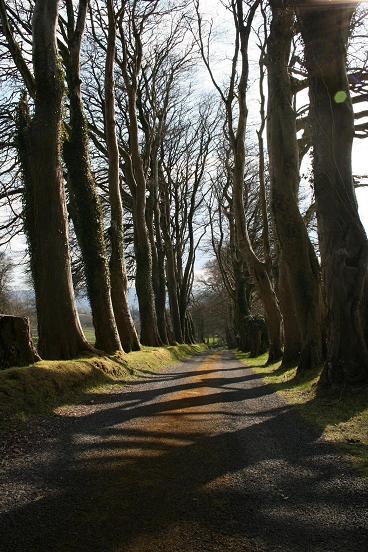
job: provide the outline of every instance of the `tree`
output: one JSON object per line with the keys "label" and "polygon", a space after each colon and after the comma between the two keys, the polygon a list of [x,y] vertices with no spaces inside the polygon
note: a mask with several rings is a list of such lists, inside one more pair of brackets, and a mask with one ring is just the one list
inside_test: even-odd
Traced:
{"label": "tree", "polygon": [[188,308],[193,285],[195,259],[198,247],[206,231],[206,222],[203,218],[202,210],[208,181],[209,160],[218,121],[212,102],[207,100],[198,110],[198,118],[196,123],[191,122],[191,117],[195,112],[194,108],[185,116],[186,102],[177,103],[172,111],[171,122],[163,145],[161,159],[161,183],[162,227],[167,258],[167,275],[170,307],[175,336],[187,341],[188,337],[186,331],[190,325],[188,318]]}
{"label": "tree", "polygon": [[312,1],[306,6],[296,2],[296,10],[305,48],[305,61],[308,72],[314,158],[314,180],[319,238],[327,315],[327,360],[325,366],[323,381],[333,385],[343,385],[347,383],[361,383],[368,380],[367,304],[368,300],[368,246],[366,234],[359,217],[352,176],[351,154],[354,131],[354,119],[346,69],[347,44],[349,29],[356,3],[352,2],[328,6]]}
{"label": "tree", "polygon": [[110,271],[112,286],[112,297],[115,315],[117,321],[120,337],[124,350],[128,352],[140,349],[139,341],[129,309],[127,293],[128,287],[124,253],[124,234],[123,209],[120,188],[120,167],[119,152],[116,134],[116,130],[114,86],[114,62],[116,51],[116,23],[114,9],[112,0],[107,0],[108,22],[108,31],[105,73],[105,130],[109,168],[108,178],[109,184],[109,194],[111,214],[110,239],[111,246]]}
{"label": "tree", "polygon": [[[119,27],[119,34],[122,50],[122,57],[117,59],[126,90],[128,113],[129,150],[125,152],[125,175],[130,184],[133,202],[134,239],[136,267],[136,287],[139,304],[141,327],[141,344],[155,346],[161,343],[158,329],[152,275],[152,252],[146,220],[146,201],[147,185],[139,139],[139,132],[137,110],[137,99],[139,79],[142,64],[143,52],[142,36],[148,19],[156,11],[158,0],[141,8],[139,0],[134,0],[131,6],[125,3]],[[124,29],[124,20],[127,26]]]}
{"label": "tree", "polygon": [[[96,347],[111,353],[121,347],[113,314],[110,295],[110,285],[106,259],[106,251],[103,233],[103,222],[100,204],[93,173],[90,166],[88,136],[88,124],[85,117],[81,90],[80,67],[80,55],[88,2],[81,0],[78,6],[77,18],[75,17],[73,4],[70,0],[66,4],[66,19],[59,18],[60,28],[64,41],[58,41],[66,70],[65,74],[68,88],[70,120],[65,129],[63,145],[63,155],[67,168],[67,180],[69,196],[69,209],[82,255],[83,269],[83,282],[87,287],[87,293],[92,309],[96,339]],[[15,39],[7,17],[5,5],[1,4],[0,8],[2,19],[7,29],[7,44],[15,64],[32,98],[35,94],[34,78]],[[23,21],[18,18],[21,26]]]}
{"label": "tree", "polygon": [[[199,4],[197,0],[196,7],[199,30],[199,40],[203,59],[209,71],[212,80],[225,106],[226,116],[227,133],[233,156],[233,176],[232,174],[234,215],[236,230],[236,237],[240,253],[252,276],[263,304],[269,336],[270,346],[268,362],[275,362],[282,357],[281,338],[281,319],[276,296],[265,263],[258,258],[251,243],[248,232],[244,198],[244,178],[246,159],[246,134],[248,110],[247,103],[247,91],[249,71],[248,46],[253,20],[260,1],[258,0],[250,3],[246,14],[244,14],[244,5],[243,0],[232,1],[229,7],[234,19],[236,36],[230,83],[226,93],[224,93],[214,79],[203,41],[201,17],[199,13]],[[236,88],[237,71],[238,61],[240,66],[238,84]],[[236,98],[237,115],[235,115],[234,104]],[[236,118],[236,128],[233,127]]]}
{"label": "tree", "polygon": [[125,320],[118,323],[120,339],[115,321],[110,292],[110,281],[107,263],[107,255],[104,234],[102,212],[90,161],[89,150],[88,124],[84,111],[84,105],[81,91],[80,58],[81,46],[89,0],[80,0],[76,20],[74,13],[73,2],[69,0],[66,2],[67,20],[64,32],[68,47],[62,49],[68,87],[70,120],[63,146],[64,157],[67,169],[67,179],[71,214],[79,246],[81,250],[88,296],[92,311],[97,348],[111,353],[121,348],[121,343],[128,351],[132,348],[124,333],[125,326],[129,326]]}
{"label": "tree", "polygon": [[[283,293],[285,285],[289,288],[290,294],[287,300],[281,300],[285,323],[295,314],[299,332],[296,336],[301,345],[299,364],[299,371],[320,366],[322,361],[322,343],[319,265],[298,206],[299,172],[299,156],[296,132],[296,118],[292,103],[292,95],[288,70],[288,64],[293,33],[294,14],[292,9],[278,0],[271,0],[272,18],[267,46],[268,102],[267,133],[271,184],[272,212],[281,249],[281,260],[280,285]],[[288,362],[295,362],[293,344],[285,343],[291,345],[293,350],[287,348]],[[285,333],[290,340],[289,326],[286,324]]]}
{"label": "tree", "polygon": [[32,273],[35,287],[38,322],[39,342],[38,346],[41,357],[49,359],[64,359],[71,358],[90,348],[84,337],[77,314],[72,283],[70,258],[68,244],[67,217],[61,165],[63,93],[64,89],[56,41],[56,30],[58,15],[58,0],[50,0],[46,3],[40,0],[35,2],[33,17],[33,61],[35,84],[34,116],[30,119],[24,96],[19,109],[19,146],[23,169],[25,192],[25,221],[31,260]]}
{"label": "tree", "polygon": [[[170,225],[166,220],[167,215],[166,210],[169,206],[166,187],[160,169],[161,155],[166,137],[170,131],[171,121],[169,115],[182,94],[179,83],[190,65],[190,45],[178,54],[177,50],[183,39],[183,30],[182,15],[178,17],[175,10],[169,16],[168,24],[162,37],[155,39],[149,47],[143,64],[137,98],[138,104],[139,119],[144,135],[144,164],[146,168],[148,196],[146,207],[146,218],[152,253],[152,275],[159,335],[163,344],[168,343],[168,334],[166,314],[166,279],[169,290],[169,299],[171,307],[175,339],[180,344],[183,340],[183,334],[177,323],[173,300],[173,289],[177,287],[177,283],[173,286],[175,274],[172,270],[170,250]],[[168,274],[166,278],[165,265],[166,256],[170,256],[167,262]]]}

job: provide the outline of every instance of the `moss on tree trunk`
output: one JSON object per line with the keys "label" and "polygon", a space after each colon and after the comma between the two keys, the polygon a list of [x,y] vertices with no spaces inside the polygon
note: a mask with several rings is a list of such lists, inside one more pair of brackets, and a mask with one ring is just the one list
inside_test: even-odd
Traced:
{"label": "moss on tree trunk", "polygon": [[19,139],[19,151],[22,164],[25,188],[25,227],[30,252],[32,273],[35,289],[39,339],[38,348],[42,357],[48,359],[69,359],[90,348],[83,334],[77,313],[72,283],[67,224],[67,217],[61,160],[62,130],[63,83],[59,64],[56,40],[56,29],[58,14],[58,0],[45,3],[39,0],[35,4],[33,18],[33,61],[36,89],[34,115],[29,124],[26,106],[23,101],[18,117]]}

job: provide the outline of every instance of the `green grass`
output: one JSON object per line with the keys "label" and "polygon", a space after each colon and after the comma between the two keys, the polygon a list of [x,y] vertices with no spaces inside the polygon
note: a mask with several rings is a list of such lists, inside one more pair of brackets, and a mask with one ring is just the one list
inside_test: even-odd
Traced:
{"label": "green grass", "polygon": [[95,333],[94,328],[88,327],[84,327],[83,330],[83,332],[89,344],[93,345],[95,344]]}
{"label": "green grass", "polygon": [[0,372],[0,429],[8,429],[34,415],[51,413],[58,406],[79,402],[85,393],[103,390],[107,387],[124,385],[132,379],[142,377],[148,373],[155,373],[164,367],[187,359],[207,349],[202,343],[197,345],[183,345],[155,348],[143,347],[141,351],[127,354],[120,352],[110,356],[90,356],[68,361],[42,361],[27,367],[6,369]]}
{"label": "green grass", "polygon": [[209,347],[217,347],[218,345],[223,343],[223,341],[218,337],[217,337],[212,336],[207,339],[207,344],[208,342]]}
{"label": "green grass", "polygon": [[350,454],[364,474],[368,476],[368,389],[352,390],[347,390],[339,395],[333,395],[323,394],[317,386],[320,371],[316,370],[302,376],[297,376],[296,368],[282,369],[279,362],[269,366],[265,366],[267,359],[267,354],[254,358],[249,358],[248,354],[237,352],[237,357],[254,371],[263,376],[264,380],[290,404],[294,406],[295,410],[309,423],[318,428],[323,438],[336,444]]}
{"label": "green grass", "polygon": [[[93,327],[88,326],[83,326],[83,332],[89,344],[90,343],[93,347],[95,343],[95,332]],[[37,330],[33,329],[31,333],[32,335],[32,339],[35,346],[37,347],[38,341],[38,337]]]}

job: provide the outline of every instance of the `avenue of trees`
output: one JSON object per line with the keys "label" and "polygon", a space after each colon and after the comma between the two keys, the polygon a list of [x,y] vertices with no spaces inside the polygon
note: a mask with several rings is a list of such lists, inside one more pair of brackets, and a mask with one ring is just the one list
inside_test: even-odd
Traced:
{"label": "avenue of trees", "polygon": [[[357,2],[306,0],[218,0],[228,20],[226,60],[215,55],[220,43],[201,0],[174,2],[167,0],[0,0],[0,237],[2,249],[25,234],[36,305],[39,355],[45,359],[70,359],[92,349],[83,332],[76,306],[76,292],[84,289],[90,303],[96,339],[95,348],[106,353],[137,351],[141,345],[157,346],[205,339],[207,327],[231,346],[256,355],[269,350],[269,362],[282,361],[284,366],[298,366],[299,373],[323,366],[321,383],[330,386],[368,383],[368,242],[358,211],[355,187],[364,185],[364,175],[352,175],[352,142],[368,135],[368,65],[366,9]],[[139,329],[134,322],[128,300],[129,280],[135,288],[139,307]],[[196,277],[195,262],[205,249],[212,254],[203,277]],[[0,262],[6,280],[6,258],[3,254]]]}

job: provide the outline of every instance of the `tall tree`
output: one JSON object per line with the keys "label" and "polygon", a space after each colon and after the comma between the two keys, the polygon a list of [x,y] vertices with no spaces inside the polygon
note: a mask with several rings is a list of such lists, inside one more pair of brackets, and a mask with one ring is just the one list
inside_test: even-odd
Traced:
{"label": "tall tree", "polygon": [[248,47],[253,18],[259,3],[258,1],[253,2],[245,18],[243,7],[243,0],[237,0],[233,8],[234,19],[239,43],[241,69],[237,96],[238,100],[239,112],[236,131],[234,131],[231,121],[229,129],[234,156],[233,191],[234,213],[239,249],[253,277],[263,304],[264,308],[270,343],[269,362],[274,362],[280,359],[282,355],[281,344],[281,320],[276,296],[272,286],[266,265],[256,255],[249,239],[244,204],[244,179],[246,155],[246,147],[245,142],[248,110],[247,103],[247,89],[249,70]]}
{"label": "tall tree", "polygon": [[[107,263],[107,255],[104,237],[103,219],[101,207],[91,166],[89,150],[88,124],[84,111],[84,104],[81,91],[80,58],[81,46],[85,24],[88,5],[88,0],[80,0],[76,19],[74,13],[73,2],[69,0],[66,2],[67,16],[67,24],[66,35],[68,48],[63,48],[62,52],[65,65],[68,90],[70,117],[70,123],[64,143],[64,157],[67,169],[67,181],[69,194],[70,210],[78,243],[81,249],[88,295],[91,307],[96,339],[96,347],[110,353],[121,348],[121,345],[113,311],[110,293],[110,281]],[[124,333],[120,332],[122,343],[125,349],[131,350],[124,337]]]}
{"label": "tall tree", "polygon": [[[288,66],[294,23],[294,13],[291,7],[287,7],[282,0],[271,0],[272,18],[267,50],[268,88],[268,106],[267,131],[273,216],[281,249],[282,264],[281,279],[282,293],[286,283],[291,293],[288,301],[282,301],[280,305],[285,307],[286,323],[290,317],[290,310],[295,312],[301,347],[299,363],[299,369],[303,370],[321,365],[322,359],[322,343],[319,266],[314,250],[309,239],[307,230],[298,207],[299,173],[299,157],[296,130],[296,118],[292,103],[292,95],[288,70]],[[286,326],[286,333],[290,328]]]}
{"label": "tall tree", "polygon": [[120,20],[119,33],[122,49],[122,56],[118,61],[126,91],[129,141],[129,148],[126,152],[125,165],[126,176],[132,190],[135,256],[136,266],[136,287],[139,305],[141,328],[140,342],[145,345],[155,346],[161,343],[158,330],[152,274],[152,252],[146,220],[146,201],[147,185],[140,144],[137,105],[138,88],[143,56],[143,48],[142,37],[147,21],[155,11],[158,5],[158,0],[141,7],[139,0],[134,0],[130,6],[126,1],[123,5],[124,9]]}
{"label": "tall tree", "polygon": [[357,2],[327,3],[313,0],[307,3],[295,2],[298,19],[305,47],[305,61],[308,72],[314,158],[314,183],[320,247],[327,314],[327,358],[323,380],[331,384],[361,383],[368,380],[368,339],[367,324],[368,290],[368,244],[366,235],[358,213],[358,207],[353,185],[351,156],[354,131],[354,118],[346,69],[347,46],[350,25]]}
{"label": "tall tree", "polygon": [[116,132],[114,70],[114,63],[116,51],[116,24],[113,0],[107,0],[108,20],[108,33],[105,72],[105,131],[109,168],[108,176],[109,184],[109,194],[111,214],[110,239],[111,245],[110,268],[112,291],[112,300],[120,337],[123,347],[126,352],[140,349],[139,341],[130,312],[128,302],[128,283],[126,271],[124,252],[124,230],[123,209],[120,188],[120,158]]}
{"label": "tall tree", "polygon": [[[59,41],[63,61],[65,65],[68,88],[70,120],[64,135],[63,153],[67,168],[67,181],[69,196],[69,210],[81,251],[88,297],[91,305],[96,338],[96,347],[111,353],[121,347],[112,309],[110,294],[110,284],[106,258],[106,251],[104,239],[102,214],[89,156],[88,125],[84,112],[83,98],[81,93],[80,54],[88,4],[87,0],[79,1],[77,17],[75,17],[72,1],[66,2],[67,19],[59,18],[60,28],[65,42]],[[34,99],[35,91],[34,78],[27,65],[10,27],[5,6],[2,1],[0,8],[3,24],[6,28],[7,43],[15,64],[30,94]]]}
{"label": "tall tree", "polygon": [[26,228],[31,258],[31,265],[35,288],[38,319],[39,341],[38,347],[42,357],[49,359],[65,359],[73,357],[90,348],[84,337],[77,314],[71,275],[71,269],[68,243],[67,216],[61,164],[62,129],[62,114],[64,89],[56,41],[56,31],[58,16],[58,0],[37,0],[34,7],[33,20],[33,61],[35,84],[34,114],[31,121],[26,121],[29,117],[24,100],[21,107],[19,117],[20,134],[19,138],[25,185],[25,208]]}
{"label": "tall tree", "polygon": [[[200,46],[203,59],[215,87],[219,93],[225,107],[227,134],[233,157],[232,188],[234,216],[237,244],[240,254],[254,281],[263,305],[269,336],[270,345],[268,362],[274,362],[280,359],[282,355],[281,330],[281,318],[277,300],[266,265],[256,254],[252,245],[248,232],[246,212],[246,201],[247,197],[244,181],[247,151],[246,142],[246,135],[248,115],[247,94],[249,71],[249,63],[248,48],[252,25],[260,0],[256,0],[246,4],[241,0],[232,0],[229,7],[234,20],[235,32],[235,44],[229,85],[225,93],[214,79],[208,55],[205,50],[201,17],[199,11],[199,0],[195,0],[197,14]],[[245,4],[248,8],[247,12],[243,13]],[[238,64],[240,67],[238,76]]]}

